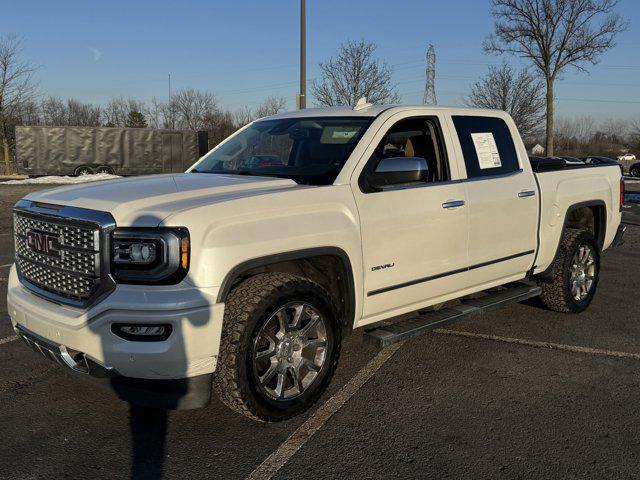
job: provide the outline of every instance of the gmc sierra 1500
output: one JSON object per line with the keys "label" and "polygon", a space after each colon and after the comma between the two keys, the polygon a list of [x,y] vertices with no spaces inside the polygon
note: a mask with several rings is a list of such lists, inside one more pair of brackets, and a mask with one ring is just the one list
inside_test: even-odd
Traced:
{"label": "gmc sierra 1500", "polygon": [[597,289],[601,251],[622,241],[621,213],[622,187],[620,169],[617,165],[575,166],[543,159],[531,163],[512,119],[505,112],[418,106],[376,106],[361,103],[355,108],[310,109],[271,116],[248,125],[207,154],[186,173],[123,179],[31,193],[14,206],[16,264],[11,270],[8,288],[8,310],[16,332],[33,348],[72,370],[103,379],[125,400],[165,408],[193,408],[205,404],[214,389],[226,405],[247,416],[268,421],[284,420],[307,409],[323,392],[336,369],[343,333],[365,326],[367,337],[383,346],[468,315],[538,295],[545,306],[560,312],[579,312],[587,308]]}

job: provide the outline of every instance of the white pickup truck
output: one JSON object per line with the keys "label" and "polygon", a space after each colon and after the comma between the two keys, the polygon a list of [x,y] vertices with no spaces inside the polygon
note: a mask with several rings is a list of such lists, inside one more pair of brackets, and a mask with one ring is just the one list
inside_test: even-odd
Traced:
{"label": "white pickup truck", "polygon": [[208,402],[212,390],[234,411],[266,422],[290,418],[310,407],[327,387],[337,365],[343,335],[365,326],[366,337],[384,346],[462,317],[535,296],[554,311],[579,313],[589,305],[597,288],[601,251],[622,241],[621,206],[623,183],[618,165],[576,166],[543,159],[531,163],[512,119],[505,112],[418,106],[376,106],[361,103],[355,108],[310,109],[272,116],[246,126],[203,157],[186,173],[122,179],[35,192],[18,201],[14,210],[15,258],[8,284],[8,309],[15,331],[37,351],[72,370],[102,380],[126,401],[162,408],[196,408]]}

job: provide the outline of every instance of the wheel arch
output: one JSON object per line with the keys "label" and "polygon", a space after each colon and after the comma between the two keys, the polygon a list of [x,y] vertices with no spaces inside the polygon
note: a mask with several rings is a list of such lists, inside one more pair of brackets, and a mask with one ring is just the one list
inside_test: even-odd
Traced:
{"label": "wheel arch", "polygon": [[562,231],[568,228],[573,228],[590,231],[596,239],[600,249],[602,249],[606,237],[607,219],[607,212],[606,203],[601,200],[590,200],[592,201],[581,202],[572,205],[566,210]]}
{"label": "wheel arch", "polygon": [[345,331],[350,331],[353,327],[355,319],[356,296],[354,275],[351,261],[349,255],[342,249],[338,247],[317,247],[273,254],[244,261],[231,269],[224,278],[217,297],[217,302],[223,303],[232,289],[244,280],[260,273],[275,272],[293,273],[303,276],[319,283],[333,295],[341,315],[340,322]]}
{"label": "wheel arch", "polygon": [[588,231],[594,235],[598,249],[602,250],[606,236],[607,220],[607,214],[606,203],[601,200],[589,200],[591,201],[580,202],[570,205],[566,211],[552,260],[547,268],[535,275],[542,279],[548,279],[549,273],[560,251],[560,247],[564,232],[569,228],[578,229]]}

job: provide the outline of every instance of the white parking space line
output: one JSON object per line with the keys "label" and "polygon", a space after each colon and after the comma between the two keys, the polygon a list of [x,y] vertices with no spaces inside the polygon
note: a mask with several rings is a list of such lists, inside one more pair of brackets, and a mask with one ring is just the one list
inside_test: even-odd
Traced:
{"label": "white parking space line", "polygon": [[8,337],[2,338],[0,338],[0,345],[1,345],[12,342],[16,340],[18,340],[19,337],[17,335],[13,335]]}
{"label": "white parking space line", "polygon": [[248,476],[246,480],[267,480],[273,477],[311,438],[335,413],[339,411],[342,407],[393,355],[404,344],[402,342],[393,345],[381,351],[371,360],[345,385],[325,403],[267,458]]}
{"label": "white parking space line", "polygon": [[553,349],[593,355],[620,358],[628,358],[640,360],[640,354],[636,353],[625,352],[594,348],[572,345],[522,339],[460,331],[445,329],[435,329],[434,332],[439,334],[472,338],[476,338],[500,342],[523,345],[538,348]]}
{"label": "white parking space line", "polygon": [[4,268],[9,267],[13,265],[13,263],[8,263],[10,264],[0,265],[0,268]]}

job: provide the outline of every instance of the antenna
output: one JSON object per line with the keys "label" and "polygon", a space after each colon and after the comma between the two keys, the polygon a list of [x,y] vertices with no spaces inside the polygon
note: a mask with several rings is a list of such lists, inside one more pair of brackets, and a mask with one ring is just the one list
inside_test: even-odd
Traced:
{"label": "antenna", "polygon": [[374,104],[367,102],[367,101],[366,97],[363,97],[358,100],[356,104],[353,108],[353,111],[357,111],[366,109],[372,106]]}
{"label": "antenna", "polygon": [[433,45],[429,43],[426,54],[426,80],[423,100],[423,104],[428,105],[437,105],[437,101],[435,89],[436,58],[435,50]]}

